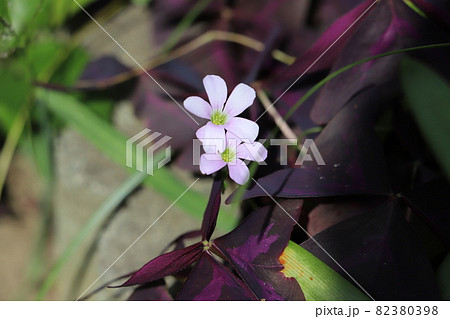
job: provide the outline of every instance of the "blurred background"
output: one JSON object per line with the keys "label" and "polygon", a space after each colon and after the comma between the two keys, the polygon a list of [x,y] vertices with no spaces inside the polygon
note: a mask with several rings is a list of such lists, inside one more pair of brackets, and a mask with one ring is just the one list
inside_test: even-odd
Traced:
{"label": "blurred background", "polygon": [[[134,108],[129,98],[133,83],[128,82],[112,89],[100,90],[95,89],[67,91],[83,74],[89,62],[104,57],[106,64],[100,66],[100,70],[91,69],[91,75],[99,77],[134,68],[136,64],[72,1],[58,0],[0,0],[1,27],[0,66],[0,122],[2,143],[0,177],[1,198],[0,219],[0,300],[75,299],[101,275],[145,229],[165,211],[176,197],[195,180],[191,173],[177,168],[170,168],[170,175],[176,187],[166,189],[166,193],[155,191],[155,187],[142,187],[143,177],[136,176],[125,168],[125,137],[130,137],[146,127],[145,121],[135,115]],[[140,63],[145,64],[160,53],[160,46],[155,43],[153,31],[153,10],[148,5],[150,1],[104,1],[80,0],[79,4],[87,9],[111,35]],[[197,182],[193,189],[197,195],[190,207],[198,205],[199,211],[195,214],[186,213],[186,208],[174,207],[120,260],[92,288],[134,270],[160,253],[162,249],[181,233],[199,228],[201,213],[209,193],[210,180]],[[47,104],[45,85],[53,86],[76,99],[57,102],[53,111]],[[95,299],[124,299],[129,290],[104,289]]]}

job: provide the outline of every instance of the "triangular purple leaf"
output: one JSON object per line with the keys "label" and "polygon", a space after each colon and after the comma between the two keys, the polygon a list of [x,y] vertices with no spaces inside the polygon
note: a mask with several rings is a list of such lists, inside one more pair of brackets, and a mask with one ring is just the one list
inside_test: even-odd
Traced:
{"label": "triangular purple leaf", "polygon": [[[290,83],[314,64],[314,65],[308,72],[330,68],[340,53],[345,44],[357,28],[358,25],[363,22],[369,12],[366,12],[369,8],[373,9],[376,5],[374,0],[367,0],[334,22],[322,35],[309,50],[297,59],[295,63],[285,70],[282,70],[280,76],[274,78],[271,82],[272,84],[276,83],[289,81]],[[329,47],[331,49],[322,56],[320,60],[316,61]],[[365,11],[366,14],[362,16]]]}
{"label": "triangular purple leaf", "polygon": [[[375,300],[439,300],[439,294],[436,281],[430,261],[420,241],[411,227],[406,221],[404,215],[399,206],[394,200],[389,200],[374,210],[355,216],[329,228],[301,244],[305,248],[349,280],[353,282],[347,275],[330,257],[337,261]],[[322,245],[323,249],[316,244]]]}
{"label": "triangular purple leaf", "polygon": [[420,186],[412,190],[404,192],[402,196],[406,202],[425,222],[443,242],[449,250],[450,246],[450,184],[443,178],[439,178]]}
{"label": "triangular purple leaf", "polygon": [[280,170],[258,180],[259,184],[263,185],[264,190],[257,185],[246,192],[244,199],[270,195],[279,197],[292,198],[325,197],[343,195],[361,195],[365,194],[380,195],[386,195],[390,193],[389,183],[383,153],[379,139],[373,130],[374,115],[382,101],[376,89],[369,89],[362,92],[348,103],[346,107],[329,123],[315,141],[317,147],[323,158],[325,165],[321,166],[314,161],[305,162],[302,166]]}
{"label": "triangular purple leaf", "polygon": [[176,300],[210,301],[229,300],[235,301],[246,300],[257,300],[256,298],[244,283],[242,282],[226,268],[207,253],[204,253],[193,270],[178,294]]}
{"label": "triangular purple leaf", "polygon": [[299,217],[303,200],[289,200],[279,203],[283,209],[276,205],[256,210],[250,215],[233,231],[215,240],[213,244],[233,266],[259,299],[272,300],[303,300],[304,296],[297,282],[292,278],[286,278],[280,271],[284,268],[279,261],[279,258],[286,247],[290,238],[292,229]]}
{"label": "triangular purple leaf", "polygon": [[130,69],[117,60],[114,56],[105,56],[90,62],[85,69],[81,75],[79,80],[84,81],[90,81],[94,80],[98,82],[104,81],[113,77],[119,74],[129,71]]}
{"label": "triangular purple leaf", "polygon": [[[433,22],[435,22],[445,29],[448,33],[450,30],[450,6],[448,1],[444,0],[440,1],[432,0],[411,0],[415,5],[425,13],[427,17],[431,18]],[[447,8],[444,7],[446,3]]]}
{"label": "triangular purple leaf", "polygon": [[[334,71],[363,59],[383,53],[413,46],[429,44],[433,41],[428,33],[430,23],[416,13],[402,1],[381,1],[357,30],[343,49],[332,70]],[[328,82],[322,90],[311,113],[312,119],[318,124],[328,123],[344,106],[351,97],[364,88],[373,85],[378,85],[382,93],[388,96],[399,91],[398,81],[395,80],[397,74],[399,55],[395,55],[365,63]]]}
{"label": "triangular purple leaf", "polygon": [[169,293],[166,286],[165,281],[162,279],[155,282],[150,283],[140,286],[128,297],[128,301],[173,301],[172,297]]}
{"label": "triangular purple leaf", "polygon": [[200,242],[183,249],[164,254],[153,259],[132,275],[132,277],[120,286],[128,286],[148,283],[162,278],[180,271],[188,267],[199,258],[203,250],[203,246]]}

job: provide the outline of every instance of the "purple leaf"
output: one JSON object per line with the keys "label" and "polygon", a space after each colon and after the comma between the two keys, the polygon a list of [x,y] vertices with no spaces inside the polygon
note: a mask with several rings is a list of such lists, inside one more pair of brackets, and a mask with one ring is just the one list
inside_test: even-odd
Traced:
{"label": "purple leaf", "polygon": [[425,222],[442,241],[449,250],[450,246],[450,195],[450,184],[443,178],[439,178],[422,185],[410,191],[404,192],[402,196],[406,202]]}
{"label": "purple leaf", "polygon": [[[356,31],[340,53],[339,57],[334,64],[332,71],[336,70],[368,57],[417,45],[431,44],[429,34],[425,31],[430,24],[401,1],[381,1]],[[332,80],[325,85],[316,101],[311,114],[312,119],[318,124],[324,124],[331,120],[352,96],[364,88],[373,85],[378,85],[382,93],[387,96],[398,92],[399,86],[396,80],[399,57],[398,55],[371,61],[356,67]]]}
{"label": "purple leaf", "polygon": [[237,301],[246,300],[257,300],[250,290],[234,275],[230,271],[208,254],[204,253],[176,297],[176,300],[210,301],[229,300]]}
{"label": "purple leaf", "polygon": [[[448,1],[444,0],[440,1],[432,0],[411,0],[415,5],[424,12],[426,16],[430,18],[435,22],[442,27],[448,32],[450,31],[450,11],[449,13],[450,7]],[[446,3],[446,8],[444,7]]]}
{"label": "purple leaf", "polygon": [[380,205],[380,199],[370,199],[365,197],[363,198],[356,198],[351,200],[346,198],[341,200],[333,199],[317,205],[308,215],[307,233],[312,236],[334,225],[347,219],[370,210]]}
{"label": "purple leaf", "polygon": [[161,279],[155,282],[150,283],[140,286],[132,293],[128,299],[128,301],[173,301],[172,297],[169,293],[166,286],[165,281]]}
{"label": "purple leaf", "polygon": [[[329,228],[303,243],[302,246],[352,282],[343,271],[329,256],[333,257],[375,300],[439,300],[439,294],[435,276],[429,259],[414,231],[406,221],[403,213],[395,201],[389,200],[374,210],[355,216]],[[317,242],[325,249],[326,253],[315,243]]]}
{"label": "purple leaf", "polygon": [[[307,99],[297,111],[292,114],[288,121],[288,122],[293,123],[301,130],[305,130],[314,127],[318,126],[311,120],[310,115],[311,110],[318,95],[318,92],[317,92]],[[296,90],[292,89],[287,92],[282,97],[277,103],[277,110],[279,111],[280,115],[284,117],[289,110],[299,99],[303,97],[306,92],[313,86],[310,85],[304,85],[302,89]],[[282,91],[274,91],[272,96],[281,96]]]}
{"label": "purple leaf", "polygon": [[[139,82],[134,94],[132,101],[135,106],[137,115],[145,119],[147,127],[152,130],[164,134],[173,138],[168,142],[175,150],[179,150],[183,153],[192,151],[192,141],[195,137],[195,132],[200,126],[196,124],[193,120],[185,111],[181,103],[177,104],[166,96],[163,97],[159,87],[149,78],[146,75],[139,78]],[[187,169],[198,170],[197,166],[193,166],[191,155],[186,162],[177,161],[182,167]],[[173,95],[173,91],[165,83],[161,84]],[[193,117],[199,124],[203,124],[205,121],[194,116]],[[176,99],[179,101],[182,99]]]}
{"label": "purple leaf", "polygon": [[286,247],[290,238],[291,232],[299,216],[302,204],[302,200],[290,200],[279,203],[283,208],[276,206],[263,208],[255,211],[245,219],[241,225],[226,235],[214,240],[213,245],[220,250],[225,257],[233,266],[259,299],[272,300],[300,300],[305,299],[298,284],[293,278],[286,278],[280,271],[284,268],[279,261],[279,258]]}
{"label": "purple leaf", "polygon": [[131,278],[121,285],[121,287],[147,283],[157,280],[180,271],[188,267],[199,258],[203,250],[203,246],[200,242],[180,250],[164,254],[155,258],[146,264],[134,274],[133,274]]}
{"label": "purple leaf", "polygon": [[199,230],[194,230],[196,231],[191,231],[183,234],[179,236],[169,244],[161,251],[163,252],[168,251],[169,248],[173,245],[175,245],[174,251],[177,250],[179,250],[185,248],[185,243],[183,242],[187,239],[190,239],[201,236],[201,231]]}
{"label": "purple leaf", "polygon": [[[309,50],[297,59],[295,63],[285,70],[281,70],[280,74],[271,81],[272,84],[281,82],[283,83],[287,81],[291,83],[300,75],[310,68],[313,63],[337,40],[338,40],[328,52],[319,60],[315,64],[308,72],[312,72],[330,68],[341,52],[342,48],[357,28],[358,25],[364,21],[368,14],[368,12],[357,22],[355,22],[364,12],[374,4],[374,0],[367,0],[334,22],[322,35]],[[354,22],[355,24],[346,32],[345,32]],[[372,10],[378,5],[374,5],[371,9]]]}
{"label": "purple leaf", "polygon": [[[370,89],[362,92],[350,101],[347,105],[325,128],[315,141],[326,165],[320,166],[314,161],[305,162],[302,166],[280,170],[258,180],[265,190],[264,192],[257,184],[245,193],[244,199],[262,196],[267,196],[266,191],[273,196],[289,198],[301,198],[346,195],[361,195],[365,194],[380,195],[389,195],[390,190],[382,148],[378,137],[373,130],[373,116],[382,101],[376,89]],[[232,199],[228,197],[227,202]]]}
{"label": "purple leaf", "polygon": [[202,241],[206,240],[209,241],[213,232],[215,228],[221,202],[222,180],[221,175],[217,174],[214,180],[211,191],[209,201],[205,210],[203,218],[201,231],[202,235]]}
{"label": "purple leaf", "polygon": [[79,80],[91,80],[102,81],[113,77],[119,74],[129,71],[130,69],[117,60],[115,57],[109,56],[105,56],[100,58],[89,63],[86,67],[84,71]]}

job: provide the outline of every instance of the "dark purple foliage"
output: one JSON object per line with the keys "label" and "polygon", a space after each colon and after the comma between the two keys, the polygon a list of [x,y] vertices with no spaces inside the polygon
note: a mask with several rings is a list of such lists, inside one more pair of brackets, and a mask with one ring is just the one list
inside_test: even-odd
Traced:
{"label": "dark purple foliage", "polygon": [[157,301],[173,301],[172,297],[168,291],[166,286],[164,280],[159,280],[154,282],[153,282],[138,287],[128,298],[129,301],[144,301],[148,300]]}
{"label": "dark purple foliage", "polygon": [[[122,286],[141,285],[147,285],[166,276],[177,273],[197,262],[176,298],[178,300],[298,300],[305,299],[296,280],[284,276],[281,271],[284,267],[279,263],[279,258],[288,243],[292,229],[299,217],[302,200],[292,200],[282,204],[283,208],[277,206],[264,208],[254,212],[239,226],[232,232],[215,240],[209,240],[215,228],[217,216],[220,206],[222,180],[216,177],[212,188],[210,200],[205,211],[202,230],[202,242],[157,257],[149,262],[131,276]],[[238,272],[239,277],[235,276],[230,269],[218,262],[214,254],[221,256]]]}
{"label": "dark purple foliage", "polygon": [[450,184],[443,178],[437,178],[414,189],[404,193],[403,197],[406,202],[425,222],[443,242],[447,248],[450,248],[450,198],[448,195],[450,192]]}
{"label": "dark purple foliage", "polygon": [[382,101],[377,88],[371,88],[361,92],[348,102],[345,108],[332,120],[315,140],[317,147],[320,151],[326,165],[320,166],[314,161],[305,162],[302,166],[280,170],[262,178],[258,182],[262,187],[256,185],[246,193],[245,198],[249,198],[267,195],[266,192],[273,196],[289,198],[298,198],[369,194],[374,195],[388,195],[390,191],[388,179],[381,146],[379,139],[372,128],[374,124],[374,116]]}
{"label": "dark purple foliage", "polygon": [[100,58],[89,63],[86,68],[82,75],[80,76],[80,80],[93,80],[100,81],[108,79],[125,72],[129,71],[129,68],[124,65],[115,58],[111,56],[105,56]]}
{"label": "dark purple foliage", "polygon": [[[406,220],[399,205],[394,200],[389,200],[375,209],[355,216],[333,226],[318,234],[312,239],[306,241],[301,245],[344,276],[348,275],[327,255],[329,254],[338,263],[376,300],[435,300],[439,298],[436,280],[433,273],[431,264],[421,242]],[[319,247],[317,243],[325,249],[326,253]]]}
{"label": "dark purple foliage", "polygon": [[177,250],[157,257],[145,265],[134,274],[133,274],[131,278],[125,282],[122,286],[128,286],[148,283],[160,279],[185,269],[198,259],[201,256],[203,249],[202,243],[197,243],[183,249]]}
{"label": "dark purple foliage", "polygon": [[279,261],[279,257],[287,246],[292,228],[299,217],[302,201],[292,200],[279,203],[283,208],[277,207],[266,207],[253,212],[240,226],[230,233],[215,240],[215,244],[227,259],[232,263],[236,270],[253,290],[260,299],[273,300],[299,300],[304,298],[296,281],[292,278],[286,278],[281,272],[283,267]]}
{"label": "dark purple foliage", "polygon": [[[427,26],[428,22],[413,11],[402,1],[395,1],[389,0],[380,2],[377,6],[357,29],[349,40],[336,60],[331,71],[337,70],[352,63],[368,57],[413,46],[426,44],[430,43]],[[392,95],[399,87],[397,79],[399,56],[391,56],[385,58],[368,62],[353,69],[341,77],[332,80],[325,85],[315,103],[311,116],[316,123],[321,124],[326,123],[331,120],[352,96],[365,87],[375,84],[379,89],[381,94]]]}
{"label": "dark purple foliage", "polygon": [[[280,71],[280,76],[274,78],[272,84],[276,83],[280,81],[289,85],[294,81],[302,74],[307,71],[312,72],[319,70],[328,69],[332,66],[337,58],[338,58],[343,46],[352,35],[359,24],[361,24],[365,17],[376,5],[374,0],[367,0],[334,22],[320,37],[308,51],[298,58],[294,64]],[[321,59],[317,59],[328,49]]]}
{"label": "dark purple foliage", "polygon": [[208,254],[203,254],[201,258],[178,294],[176,300],[191,300],[198,301],[233,300],[258,300],[248,287],[246,286],[234,275],[230,271]]}

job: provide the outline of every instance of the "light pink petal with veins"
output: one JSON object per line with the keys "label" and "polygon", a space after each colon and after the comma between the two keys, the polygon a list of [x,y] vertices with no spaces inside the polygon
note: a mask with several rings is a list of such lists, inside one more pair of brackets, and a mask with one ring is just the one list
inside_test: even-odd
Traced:
{"label": "light pink petal with veins", "polygon": [[197,138],[202,142],[205,152],[210,153],[223,152],[226,146],[225,134],[225,130],[223,126],[216,125],[209,121],[204,127],[200,128],[197,132]]}
{"label": "light pink petal with veins", "polygon": [[237,148],[237,157],[242,159],[260,162],[264,161],[267,157],[267,149],[259,142],[255,142],[253,143],[246,143],[240,144]]}
{"label": "light pink petal with veins", "polygon": [[195,115],[202,118],[209,119],[211,118],[211,113],[212,109],[210,104],[203,99],[199,97],[195,96],[191,96],[193,97],[188,97],[183,103],[184,107],[190,112]]}
{"label": "light pink petal with veins", "polygon": [[240,114],[250,106],[252,105],[256,97],[255,90],[249,86],[242,83],[237,85],[231,94],[226,103],[224,110],[231,118]]}
{"label": "light pink petal with veins", "polygon": [[206,153],[216,153],[218,152],[218,148],[215,144],[211,146],[202,142],[205,140],[206,132],[206,125],[204,125],[196,131],[196,135],[197,139],[201,141],[202,143],[203,148]]}
{"label": "light pink petal with veins", "polygon": [[203,79],[203,83],[211,106],[213,110],[222,110],[228,94],[227,86],[224,80],[220,77],[216,75],[208,75]]}
{"label": "light pink petal with veins", "polygon": [[244,118],[236,117],[230,119],[225,125],[224,127],[239,138],[246,141],[250,142],[254,142],[259,132],[259,126],[254,122]]}
{"label": "light pink petal with veins", "polygon": [[219,170],[225,166],[227,164],[220,158],[222,157],[218,154],[214,154],[206,153],[207,154],[203,154],[200,158],[200,171],[204,174],[209,175]]}
{"label": "light pink petal with veins", "polygon": [[197,139],[199,139],[201,142],[205,137],[206,125],[203,126],[196,131],[196,135]]}
{"label": "light pink petal with veins", "polygon": [[239,159],[235,161],[230,163],[228,163],[229,175],[231,179],[240,185],[244,184],[248,181],[249,177],[249,170],[243,161]]}

